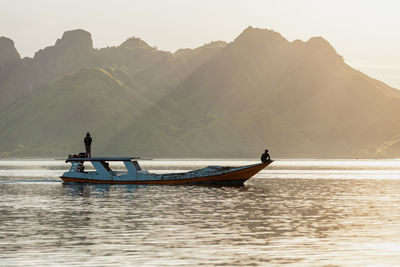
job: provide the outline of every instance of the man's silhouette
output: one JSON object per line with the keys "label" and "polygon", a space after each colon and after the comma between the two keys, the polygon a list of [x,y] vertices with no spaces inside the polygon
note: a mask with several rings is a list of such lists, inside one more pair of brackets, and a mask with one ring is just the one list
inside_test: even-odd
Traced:
{"label": "man's silhouette", "polygon": [[87,157],[91,157],[91,147],[92,139],[89,132],[87,132],[85,139],[84,137],[85,151],[85,156]]}
{"label": "man's silhouette", "polygon": [[270,157],[269,152],[268,154],[268,150],[264,150],[266,151],[262,154],[261,159],[261,161],[264,163],[266,163],[271,160]]}

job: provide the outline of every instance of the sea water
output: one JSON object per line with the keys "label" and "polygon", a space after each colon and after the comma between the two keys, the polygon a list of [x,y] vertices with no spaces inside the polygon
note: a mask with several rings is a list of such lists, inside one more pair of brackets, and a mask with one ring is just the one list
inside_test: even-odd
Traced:
{"label": "sea water", "polygon": [[[0,266],[269,266],[278,265],[309,266],[400,265],[400,161],[394,160],[279,160],[246,182],[246,186],[237,188],[200,186],[114,185],[67,184],[57,178],[70,167],[61,160],[0,160]],[[155,160],[142,163],[142,167],[157,172],[169,172],[182,171],[213,165],[234,166],[252,164],[258,160]]]}

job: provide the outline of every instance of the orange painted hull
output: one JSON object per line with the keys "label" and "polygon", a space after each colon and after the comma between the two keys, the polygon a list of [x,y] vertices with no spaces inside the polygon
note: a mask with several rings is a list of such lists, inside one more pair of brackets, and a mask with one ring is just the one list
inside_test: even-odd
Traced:
{"label": "orange painted hull", "polygon": [[115,184],[167,184],[171,185],[178,184],[222,184],[243,185],[244,182],[256,174],[267,166],[272,162],[262,163],[238,170],[226,173],[215,175],[201,177],[189,178],[178,179],[160,180],[134,180],[128,181],[98,180],[77,178],[63,177],[65,176],[59,177],[65,182],[90,183]]}

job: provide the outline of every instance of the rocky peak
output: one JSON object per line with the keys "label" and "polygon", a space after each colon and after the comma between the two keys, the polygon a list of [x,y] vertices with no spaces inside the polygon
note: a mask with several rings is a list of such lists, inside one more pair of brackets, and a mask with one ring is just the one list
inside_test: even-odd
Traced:
{"label": "rocky peak", "polygon": [[343,59],[330,44],[328,41],[321,37],[313,37],[303,44],[303,48],[307,52],[309,56],[315,59],[320,59],[322,63],[323,62],[329,64],[339,63],[343,63],[344,61]]}
{"label": "rocky peak", "polygon": [[219,50],[227,46],[227,43],[223,41],[214,41],[194,49],[187,48],[179,49],[174,53],[175,55],[180,57],[191,56],[194,54],[197,54],[201,52],[201,51],[210,50]]}
{"label": "rocky peak", "polygon": [[14,45],[14,42],[10,39],[6,37],[0,37],[0,66],[4,66],[3,67],[11,65],[16,64],[21,58]]}
{"label": "rocky peak", "polygon": [[319,36],[316,37],[313,37],[309,39],[306,43],[306,44],[310,50],[311,49],[315,51],[323,51],[330,54],[337,54],[335,49],[331,46],[329,42],[323,38]]}
{"label": "rocky peak", "polygon": [[209,43],[202,46],[202,48],[217,48],[215,47],[220,48],[224,47],[228,44],[226,42],[222,41],[213,41]]}
{"label": "rocky peak", "polygon": [[271,44],[288,43],[288,41],[280,34],[279,33],[272,30],[266,29],[254,28],[250,26],[244,30],[234,41],[234,43],[251,42],[249,43],[256,42],[260,42],[264,44]]}
{"label": "rocky peak", "polygon": [[120,46],[123,47],[131,49],[138,48],[152,48],[145,42],[139,38],[133,37],[131,37],[121,44]]}
{"label": "rocky peak", "polygon": [[87,49],[91,49],[93,48],[93,44],[92,40],[91,35],[90,33],[86,31],[81,29],[76,29],[78,30],[73,30],[64,32],[62,38],[57,40],[55,46],[55,47],[63,49],[74,48]]}
{"label": "rocky peak", "polygon": [[73,51],[73,55],[75,55],[78,57],[85,56],[89,50],[93,50],[93,44],[91,36],[89,32],[79,29],[73,30],[64,32],[62,38],[57,40],[54,46],[47,47],[36,52],[33,58],[40,61],[45,60],[43,61],[51,60],[61,55],[66,51]]}

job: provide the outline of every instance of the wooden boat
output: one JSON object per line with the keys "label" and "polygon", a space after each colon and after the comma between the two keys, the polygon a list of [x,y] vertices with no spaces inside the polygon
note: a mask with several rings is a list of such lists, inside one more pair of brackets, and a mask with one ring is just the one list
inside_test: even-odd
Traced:
{"label": "wooden boat", "polygon": [[[138,162],[142,158],[134,157],[94,157],[90,158],[67,158],[66,163],[71,163],[71,168],[60,177],[65,182],[90,183],[123,184],[212,184],[235,185],[242,185],[247,180],[273,162],[271,161],[238,167],[209,166],[201,169],[181,173],[163,174],[151,173],[146,170],[142,170]],[[119,161],[123,163],[126,169],[125,171],[115,171],[110,169],[108,162]],[[94,166],[94,171],[85,171],[84,163],[89,162]]]}

